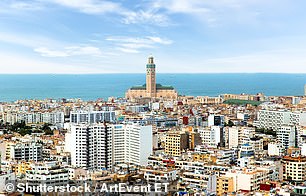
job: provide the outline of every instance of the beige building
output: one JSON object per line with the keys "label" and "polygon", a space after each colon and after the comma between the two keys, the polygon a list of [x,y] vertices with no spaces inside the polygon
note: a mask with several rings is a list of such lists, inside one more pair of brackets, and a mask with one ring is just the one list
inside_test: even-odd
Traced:
{"label": "beige building", "polygon": [[170,131],[172,132],[168,132],[166,136],[165,147],[165,153],[171,156],[180,156],[189,146],[189,141],[188,143],[189,137],[189,136],[186,132],[174,131]]}
{"label": "beige building", "polygon": [[235,193],[235,189],[234,187],[235,183],[234,181],[234,177],[220,176],[219,178],[218,176],[217,183],[217,195],[231,195],[234,191]]}
{"label": "beige building", "polygon": [[295,157],[291,156],[284,156],[282,160],[283,170],[283,180],[288,181],[301,182],[305,182],[306,180],[306,157],[298,156]]}
{"label": "beige building", "polygon": [[243,100],[260,101],[264,101],[265,99],[265,97],[263,93],[259,93],[255,95],[244,94],[244,93],[242,94],[223,94],[223,99],[226,100],[234,99]]}
{"label": "beige building", "polygon": [[[235,192],[238,191],[248,192],[257,191],[260,189],[260,184],[265,183],[270,180],[269,179],[269,171],[267,170],[248,169],[245,169],[241,170],[233,170],[226,173],[225,175],[229,180],[231,177],[235,180],[233,181],[234,183],[232,187],[231,185],[231,189],[233,187]],[[219,182],[221,187],[223,183]]]}
{"label": "beige building", "polygon": [[145,84],[141,86],[134,86],[129,89],[126,93],[125,97],[128,99],[145,98],[156,98],[173,99],[177,99],[178,95],[177,91],[171,86],[164,86],[160,84],[156,84],[156,74],[155,69],[156,65],[154,63],[154,59],[151,55],[148,59],[148,63],[146,66],[146,84]]}

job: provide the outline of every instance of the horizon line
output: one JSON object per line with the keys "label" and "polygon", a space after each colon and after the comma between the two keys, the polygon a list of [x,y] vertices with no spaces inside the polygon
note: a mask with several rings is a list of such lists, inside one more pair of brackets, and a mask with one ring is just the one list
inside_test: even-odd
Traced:
{"label": "horizon line", "polygon": [[[115,72],[117,73],[111,72],[104,72],[99,73],[0,73],[0,75],[105,75],[103,74],[107,75],[124,74],[128,75],[129,74],[146,74],[143,72]],[[306,72],[160,72],[155,74],[161,74],[298,74],[302,75],[306,74]]]}

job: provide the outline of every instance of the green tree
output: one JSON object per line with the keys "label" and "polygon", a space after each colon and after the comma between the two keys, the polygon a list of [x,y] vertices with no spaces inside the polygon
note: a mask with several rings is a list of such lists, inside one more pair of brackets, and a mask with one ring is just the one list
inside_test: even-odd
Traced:
{"label": "green tree", "polygon": [[50,125],[50,124],[45,123],[42,128],[42,129],[46,136],[47,135],[53,135],[53,130],[51,130]]}

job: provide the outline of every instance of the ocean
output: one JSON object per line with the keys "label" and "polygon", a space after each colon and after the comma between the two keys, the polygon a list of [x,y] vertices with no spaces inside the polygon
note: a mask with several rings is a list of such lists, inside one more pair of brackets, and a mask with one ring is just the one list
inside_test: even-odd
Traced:
{"label": "ocean", "polygon": [[[5,102],[23,99],[68,98],[80,98],[84,100],[95,100],[99,98],[106,99],[111,96],[119,97],[123,97],[127,89],[134,85],[141,85],[145,83],[145,74],[98,74],[78,75],[44,74],[9,75],[3,74],[0,77],[0,102]],[[306,84],[306,74],[280,74],[258,73],[252,74],[157,74],[157,83],[174,86],[180,95],[205,96],[217,96],[221,94],[228,93],[240,94],[241,93],[255,94],[261,92],[269,96],[273,95],[277,96],[286,95],[304,95],[304,84]]]}

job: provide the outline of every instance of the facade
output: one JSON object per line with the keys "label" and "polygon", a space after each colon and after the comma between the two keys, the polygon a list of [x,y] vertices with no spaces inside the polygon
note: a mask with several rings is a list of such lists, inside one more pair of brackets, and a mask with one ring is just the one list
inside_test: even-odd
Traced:
{"label": "facade", "polygon": [[26,172],[26,178],[25,176],[26,182],[30,185],[34,185],[47,184],[50,186],[55,185],[59,186],[63,186],[69,183],[69,174],[68,170],[59,165],[55,162],[40,162],[38,163],[32,163],[29,168]]}
{"label": "facade", "polygon": [[139,98],[153,98],[172,99],[177,99],[178,95],[178,94],[175,89],[171,86],[165,86],[156,83],[156,72],[155,70],[156,66],[154,63],[154,59],[151,55],[148,59],[148,63],[146,66],[146,84],[145,84],[141,86],[134,86],[129,89],[126,93],[125,97],[130,100],[136,99]]}
{"label": "facade", "polygon": [[176,180],[177,171],[172,169],[162,170],[145,169],[141,169],[141,170],[144,174],[144,179],[149,183],[168,183]]}
{"label": "facade", "polygon": [[239,154],[239,158],[248,157],[254,157],[255,155],[255,151],[253,147],[252,145],[251,147],[251,145],[247,143],[248,144],[244,144],[240,147]]}
{"label": "facade", "polygon": [[239,142],[240,147],[242,144],[249,143],[251,139],[251,138],[255,137],[255,128],[249,127],[238,127],[239,131],[239,136],[238,134]]}
{"label": "facade", "polygon": [[305,126],[306,124],[306,112],[294,112],[278,110],[259,110],[258,112],[256,125],[258,128],[271,129],[275,131],[277,131],[281,126],[286,125],[294,125]]}
{"label": "facade", "polygon": [[234,185],[234,177],[221,176],[217,178],[217,195],[228,195],[234,192],[235,192]]}
{"label": "facade", "polygon": [[265,97],[263,93],[259,93],[255,95],[244,94],[244,93],[242,94],[223,94],[222,96],[224,100],[236,99],[240,100],[244,100],[259,101],[264,101],[265,99]]}
{"label": "facade", "polygon": [[295,147],[297,142],[296,139],[296,132],[297,134],[296,127],[294,126],[282,126],[278,129],[277,134],[277,142],[279,143],[281,148],[283,152],[290,147]]}
{"label": "facade", "polygon": [[124,163],[132,164],[137,165],[147,165],[148,157],[152,154],[153,150],[153,142],[152,140],[153,134],[151,125],[147,126],[143,126],[135,124],[119,124],[112,126],[112,159],[113,165]]}
{"label": "facade", "polygon": [[92,125],[82,124],[76,124],[71,126],[71,130],[65,136],[65,145],[66,151],[71,152],[71,164],[76,167],[86,168],[91,169],[107,169],[111,167],[111,149],[112,143],[111,132],[111,128],[104,124],[96,124]]}
{"label": "facade", "polygon": [[235,150],[231,150],[225,149],[227,150],[223,149],[225,150],[219,150],[215,151],[216,160],[215,163],[218,164],[225,165],[230,164],[233,160],[237,159],[237,152],[236,154]]}
{"label": "facade", "polygon": [[235,192],[238,191],[250,192],[257,191],[260,189],[260,184],[262,184],[268,181],[269,179],[269,172],[265,170],[259,170],[245,169],[241,171],[227,172],[225,176],[228,177],[233,177],[234,181],[234,188]]}
{"label": "facade", "polygon": [[250,119],[250,115],[247,113],[237,113],[237,119],[242,120],[244,122],[248,121]]}
{"label": "facade", "polygon": [[46,123],[54,125],[59,125],[63,126],[64,120],[64,112],[20,112],[22,113],[14,112],[8,112],[3,114],[3,118],[5,122],[7,122],[11,124],[13,124],[17,122],[24,122],[27,124],[33,124]]}
{"label": "facade", "polygon": [[71,131],[66,134],[65,143],[65,147],[68,152],[71,152],[71,162],[73,166],[91,169],[109,169],[118,164],[124,163],[138,165],[147,165],[147,158],[151,154],[153,149],[152,138],[152,126],[143,126],[136,124],[76,124],[71,126]]}
{"label": "facade", "polygon": [[185,132],[181,132],[173,131],[175,132],[171,132],[167,133],[166,137],[165,146],[165,153],[171,156],[179,156],[184,152],[182,151],[186,150],[189,146],[188,142],[189,138],[188,134]]}
{"label": "facade", "polygon": [[239,143],[239,131],[238,127],[229,127],[228,130],[228,147],[229,149],[236,148],[238,147]]}
{"label": "facade", "polygon": [[224,126],[224,123],[225,119],[223,115],[212,115],[214,114],[208,116],[208,126]]}
{"label": "facade", "polygon": [[295,156],[284,156],[282,160],[283,170],[283,180],[288,181],[301,182],[305,182],[306,180],[306,157],[299,156],[293,157]]}
{"label": "facade", "polygon": [[111,122],[115,122],[116,120],[116,118],[115,111],[80,111],[76,112],[71,112],[70,115],[70,122],[78,124],[79,123],[96,123]]}
{"label": "facade", "polygon": [[205,104],[219,104],[223,102],[223,99],[220,97],[214,97],[202,96],[198,96],[197,99],[197,101],[198,99],[200,103]]}
{"label": "facade", "polygon": [[254,150],[255,156],[259,156],[263,154],[264,150],[263,152],[263,139],[259,138],[250,138],[249,142],[248,143],[252,146]]}
{"label": "facade", "polygon": [[211,126],[213,127],[203,129],[199,129],[198,131],[202,140],[202,142],[204,145],[217,147],[220,144],[221,140],[221,131],[222,131],[221,127],[217,126]]}
{"label": "facade", "polygon": [[275,143],[268,143],[268,155],[271,156],[280,156],[282,153],[282,149],[280,145],[281,144]]}
{"label": "facade", "polygon": [[27,143],[7,143],[6,155],[6,159],[16,160],[21,161],[41,161],[42,159],[42,144],[41,144],[34,142],[29,142]]}

